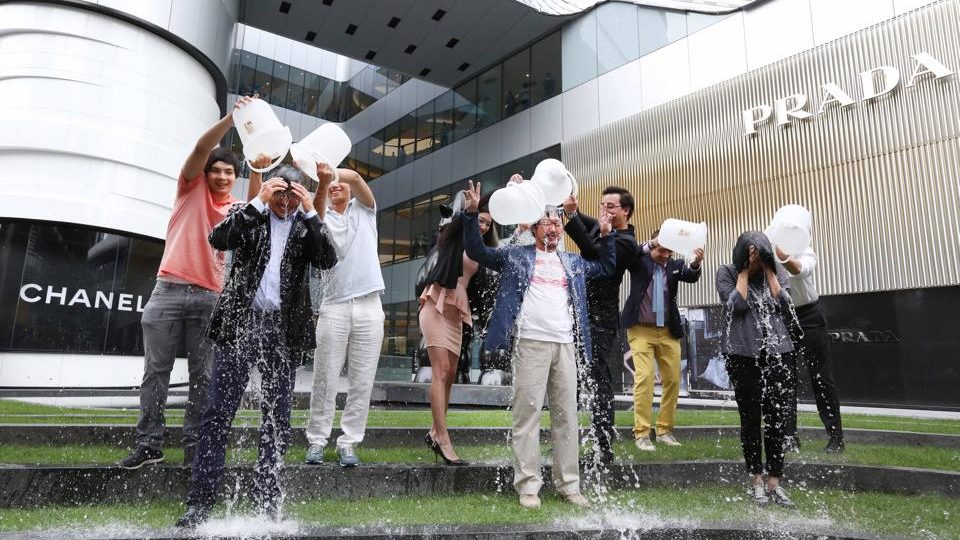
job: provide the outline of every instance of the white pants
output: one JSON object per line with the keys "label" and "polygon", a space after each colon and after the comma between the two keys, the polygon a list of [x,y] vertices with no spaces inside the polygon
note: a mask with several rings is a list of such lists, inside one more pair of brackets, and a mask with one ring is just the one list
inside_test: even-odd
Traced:
{"label": "white pants", "polygon": [[375,292],[364,296],[337,303],[321,305],[316,333],[316,343],[313,382],[310,405],[310,418],[305,432],[309,445],[327,446],[332,429],[336,406],[337,385],[345,362],[349,358],[347,396],[341,420],[342,435],[337,439],[337,448],[354,446],[362,442],[367,421],[371,395],[384,335],[384,315],[379,294]]}
{"label": "white pants", "polygon": [[549,397],[553,459],[552,475],[555,489],[560,494],[579,493],[577,390],[577,379],[574,344],[561,344],[521,338],[517,340],[513,358],[514,384],[511,443],[514,455],[514,488],[520,494],[538,494],[542,485],[540,443],[540,419],[545,396]]}

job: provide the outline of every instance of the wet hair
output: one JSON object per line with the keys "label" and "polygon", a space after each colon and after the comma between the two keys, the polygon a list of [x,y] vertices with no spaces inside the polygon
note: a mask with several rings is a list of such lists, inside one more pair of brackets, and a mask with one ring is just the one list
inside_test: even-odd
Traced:
{"label": "wet hair", "polygon": [[307,176],[303,174],[300,170],[293,166],[284,164],[270,172],[268,177],[264,181],[275,179],[281,179],[288,183],[288,190],[292,188],[291,183],[297,183],[306,186],[306,182]]}
{"label": "wet hair", "polygon": [[233,167],[235,176],[239,176],[241,172],[242,162],[233,152],[226,148],[222,147],[217,147],[209,155],[203,170],[206,174],[216,162],[222,162]]}
{"label": "wet hair", "polygon": [[620,203],[621,207],[625,208],[627,212],[627,219],[629,220],[633,216],[635,205],[633,196],[627,189],[617,186],[608,186],[602,191],[602,195],[616,194],[619,195]]}
{"label": "wet hair", "polygon": [[759,257],[765,266],[775,270],[773,251],[770,241],[764,233],[757,231],[746,231],[739,236],[733,249],[732,256],[733,267],[739,272],[746,268],[749,264],[749,247],[753,246],[757,249]]}
{"label": "wet hair", "polygon": [[560,216],[560,211],[556,206],[550,205],[546,205],[544,211],[543,215],[537,220],[531,224],[531,232],[535,233],[537,229],[540,225],[540,221],[545,217],[549,217],[551,214],[555,215]]}

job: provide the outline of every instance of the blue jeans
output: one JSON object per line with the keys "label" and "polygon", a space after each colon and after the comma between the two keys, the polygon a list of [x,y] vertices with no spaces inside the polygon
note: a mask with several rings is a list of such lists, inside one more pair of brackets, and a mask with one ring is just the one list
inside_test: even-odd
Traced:
{"label": "blue jeans", "polygon": [[201,421],[199,440],[193,463],[191,487],[187,499],[188,506],[212,507],[224,472],[226,446],[231,425],[248,382],[251,368],[255,365],[260,373],[262,382],[260,443],[253,495],[254,504],[261,510],[278,509],[282,501],[280,481],[284,455],[290,439],[290,420],[295,366],[285,345],[278,312],[252,312],[237,341],[227,346],[217,346],[208,404]]}

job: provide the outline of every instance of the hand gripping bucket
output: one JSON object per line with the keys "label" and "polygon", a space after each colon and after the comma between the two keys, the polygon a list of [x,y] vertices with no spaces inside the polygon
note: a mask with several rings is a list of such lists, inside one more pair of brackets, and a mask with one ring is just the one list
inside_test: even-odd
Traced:
{"label": "hand gripping bucket", "polygon": [[502,225],[529,224],[538,221],[542,216],[546,205],[543,193],[539,186],[530,181],[519,183],[510,183],[505,187],[494,192],[490,198],[489,205],[491,215],[494,221]]}
{"label": "hand gripping bucket", "polygon": [[708,236],[708,229],[705,222],[695,223],[671,218],[664,221],[660,228],[657,240],[660,245],[673,251],[688,259],[693,259],[694,250],[705,247]]}
{"label": "hand gripping bucket", "polygon": [[[234,124],[242,142],[244,156],[250,166],[251,170],[262,173],[270,170],[279,165],[286,155],[292,142],[292,136],[288,127],[282,125],[269,105],[264,100],[256,99],[241,108],[236,109],[233,113]],[[272,161],[270,165],[262,169],[253,168],[252,162],[262,155],[268,156]]]}
{"label": "hand gripping bucket", "polygon": [[792,204],[783,206],[776,212],[772,222],[765,232],[772,243],[788,255],[796,255],[804,251],[810,245],[812,219],[811,214],[806,208],[800,205]]}
{"label": "hand gripping bucket", "polygon": [[322,162],[328,164],[334,173],[334,183],[340,179],[336,168],[348,155],[352,147],[352,143],[348,135],[335,123],[327,123],[320,126],[300,141],[291,145],[290,152],[295,163],[302,171],[313,179],[319,182],[316,164]]}
{"label": "hand gripping bucket", "polygon": [[546,203],[560,207],[569,195],[576,194],[577,186],[573,177],[561,162],[555,159],[546,159],[537,164],[530,181],[542,189]]}

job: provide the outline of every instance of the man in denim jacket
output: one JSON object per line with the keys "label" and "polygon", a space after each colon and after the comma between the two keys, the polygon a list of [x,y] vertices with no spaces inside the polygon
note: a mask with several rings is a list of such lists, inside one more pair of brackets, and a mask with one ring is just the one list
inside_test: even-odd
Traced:
{"label": "man in denim jacket", "polygon": [[484,350],[490,352],[513,347],[514,389],[511,440],[514,457],[514,487],[524,508],[540,507],[539,491],[542,485],[539,433],[540,417],[545,395],[549,396],[553,455],[553,481],[556,491],[568,502],[579,507],[588,507],[591,503],[580,493],[578,460],[577,367],[585,369],[590,365],[591,346],[586,297],[586,283],[588,279],[607,277],[614,272],[616,257],[613,232],[607,215],[601,221],[602,256],[596,261],[586,261],[579,254],[557,252],[562,226],[558,209],[548,206],[542,218],[532,225],[536,245],[489,248],[482,242],[477,221],[477,210],[480,197],[480,185],[470,182],[470,189],[465,191],[464,244],[467,255],[482,265],[502,274],[493,312],[490,316]]}

